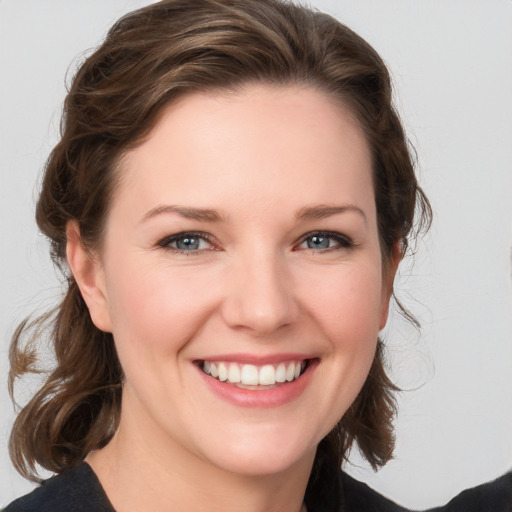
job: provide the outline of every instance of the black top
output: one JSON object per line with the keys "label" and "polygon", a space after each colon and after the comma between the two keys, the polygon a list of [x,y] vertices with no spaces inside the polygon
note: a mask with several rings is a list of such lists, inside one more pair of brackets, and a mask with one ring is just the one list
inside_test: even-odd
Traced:
{"label": "black top", "polygon": [[28,494],[19,498],[6,507],[2,512],[115,512],[106,495],[96,475],[87,463],[83,462],[74,468],[65,471],[45,481],[38,487]]}
{"label": "black top", "polygon": [[[75,467],[51,478],[30,493],[16,500],[6,507],[3,512],[115,512],[94,472],[88,464],[84,462]],[[364,484],[354,479],[341,471],[338,484],[321,510],[309,510],[309,512],[408,512],[408,510],[385,498]],[[443,507],[433,509],[429,512],[512,512],[512,471],[494,481],[463,492]]]}

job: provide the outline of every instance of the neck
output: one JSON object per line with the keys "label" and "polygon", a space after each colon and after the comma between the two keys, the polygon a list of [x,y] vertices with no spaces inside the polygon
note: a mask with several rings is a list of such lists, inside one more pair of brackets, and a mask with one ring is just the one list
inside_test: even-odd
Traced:
{"label": "neck", "polygon": [[91,454],[87,460],[97,475],[114,507],[117,512],[129,512],[141,510],[151,510],[155,512],[170,512],[186,510],[190,512],[211,511],[233,512],[241,510],[248,512],[304,512],[303,498],[315,455],[314,451],[285,470],[271,474],[240,474],[227,471],[191,452],[161,432],[138,428],[126,418],[122,416],[119,430],[106,447]]}

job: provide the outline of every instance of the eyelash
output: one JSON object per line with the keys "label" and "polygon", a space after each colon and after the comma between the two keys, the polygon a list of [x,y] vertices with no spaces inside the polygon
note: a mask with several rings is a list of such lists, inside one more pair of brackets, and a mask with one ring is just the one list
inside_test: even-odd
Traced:
{"label": "eyelash", "polygon": [[[211,250],[216,250],[214,239],[211,235],[203,232],[195,232],[187,231],[185,232],[181,232],[171,236],[167,236],[157,243],[158,246],[165,250],[178,254],[182,254],[187,256],[199,254]],[[171,247],[170,244],[174,243],[181,239],[185,239],[188,238],[195,238],[200,240],[205,241],[213,247],[213,249],[206,249],[186,250],[180,249],[176,247]]]}
{"label": "eyelash", "polygon": [[336,242],[337,243],[333,247],[323,248],[319,250],[310,248],[305,248],[303,249],[313,253],[323,253],[340,250],[353,248],[355,245],[352,239],[346,236],[336,232],[322,231],[314,231],[307,234],[303,236],[299,242],[296,247],[301,245],[309,239],[314,237],[323,238],[327,238]]}
{"label": "eyelash", "polygon": [[[218,250],[212,236],[207,233],[201,232],[189,232],[188,231],[178,233],[174,235],[168,236],[159,241],[157,245],[163,249],[178,254],[182,254],[187,256],[200,254],[212,250]],[[308,233],[302,237],[298,243],[294,245],[294,249],[298,248],[309,239],[315,237],[322,238],[326,238],[330,240],[334,240],[337,244],[331,247],[316,249],[310,247],[302,249],[312,253],[325,253],[338,250],[354,248],[355,244],[348,236],[339,233],[326,231],[315,231]],[[181,239],[187,238],[191,239],[194,238],[204,241],[211,245],[214,249],[199,249],[185,250],[173,247],[169,244],[175,243]]]}

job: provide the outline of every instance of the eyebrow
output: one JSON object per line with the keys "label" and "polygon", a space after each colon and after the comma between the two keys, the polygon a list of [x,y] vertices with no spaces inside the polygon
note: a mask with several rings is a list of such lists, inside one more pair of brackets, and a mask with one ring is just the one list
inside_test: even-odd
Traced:
{"label": "eyebrow", "polygon": [[212,222],[220,222],[226,219],[215,209],[196,208],[174,205],[160,205],[148,211],[141,220],[142,223],[158,215],[175,213],[185,218],[194,220]]}
{"label": "eyebrow", "polygon": [[[218,210],[206,208],[198,208],[174,205],[160,205],[148,211],[140,221],[145,222],[153,217],[164,214],[177,214],[187,219],[210,222],[221,222],[225,221],[227,217],[219,212]],[[323,205],[307,206],[300,209],[296,214],[296,218],[300,220],[317,220],[352,211],[358,213],[367,224],[367,219],[366,215],[362,209],[354,205]]]}
{"label": "eyebrow", "polygon": [[297,214],[297,219],[308,220],[314,220],[326,218],[335,215],[347,212],[354,212],[360,215],[367,224],[367,217],[363,210],[357,206],[351,204],[339,206],[337,205],[322,205],[308,206],[301,208]]}

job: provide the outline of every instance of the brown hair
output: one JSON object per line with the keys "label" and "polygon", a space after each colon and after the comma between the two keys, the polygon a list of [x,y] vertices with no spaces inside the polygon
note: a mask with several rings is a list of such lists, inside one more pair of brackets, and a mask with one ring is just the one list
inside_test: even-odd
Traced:
{"label": "brown hair", "polygon": [[[164,107],[189,92],[240,87],[250,82],[309,85],[327,93],[352,111],[364,131],[372,153],[378,225],[384,264],[390,261],[396,243],[401,241],[404,252],[414,227],[415,210],[419,211],[419,227],[429,225],[430,207],[415,178],[413,164],[401,124],[392,104],[390,76],[381,58],[363,39],[328,15],[280,0],[165,0],[126,15],[113,26],[102,45],[80,66],[65,100],[61,139],[48,158],[36,215],[39,228],[50,239],[53,259],[62,269],[68,282],[65,297],[55,310],[31,323],[23,322],[14,335],[10,352],[11,368],[9,383],[12,396],[14,380],[26,372],[36,372],[37,348],[44,326],[49,327],[56,363],[40,390],[18,414],[10,439],[10,455],[17,470],[27,478],[36,479],[36,464],[57,473],[79,462],[92,450],[106,445],[118,426],[123,376],[111,334],[100,331],[93,324],[77,285],[65,267],[66,225],[70,219],[77,219],[85,247],[97,247],[116,181],[116,165],[126,151],[141,143],[155,124]],[[330,470],[343,461],[354,441],[374,469],[390,460],[394,445],[392,421],[396,411],[393,393],[397,389],[386,376],[382,344],[380,340],[365,386],[335,429],[321,442],[306,497],[314,495]],[[25,345],[21,343],[27,331],[33,330]]]}

